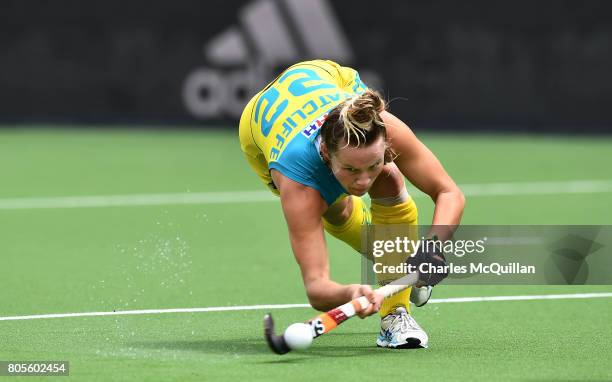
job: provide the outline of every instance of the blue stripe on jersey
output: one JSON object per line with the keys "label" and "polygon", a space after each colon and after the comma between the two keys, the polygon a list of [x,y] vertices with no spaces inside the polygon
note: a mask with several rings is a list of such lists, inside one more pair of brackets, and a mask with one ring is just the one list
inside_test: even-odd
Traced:
{"label": "blue stripe on jersey", "polygon": [[277,161],[272,162],[268,165],[270,169],[275,169],[285,176],[297,182],[318,190],[321,195],[329,206],[339,197],[343,194],[347,193],[337,180],[331,171],[321,158],[317,149],[314,138],[318,135],[318,131],[309,139],[301,134],[296,135],[285,148]]}

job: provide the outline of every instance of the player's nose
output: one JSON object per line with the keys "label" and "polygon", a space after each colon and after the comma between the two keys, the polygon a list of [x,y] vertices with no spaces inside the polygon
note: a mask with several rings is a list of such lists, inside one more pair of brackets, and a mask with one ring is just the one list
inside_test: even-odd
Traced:
{"label": "player's nose", "polygon": [[371,181],[371,179],[369,175],[360,175],[355,181],[355,185],[360,188],[364,188],[368,187]]}

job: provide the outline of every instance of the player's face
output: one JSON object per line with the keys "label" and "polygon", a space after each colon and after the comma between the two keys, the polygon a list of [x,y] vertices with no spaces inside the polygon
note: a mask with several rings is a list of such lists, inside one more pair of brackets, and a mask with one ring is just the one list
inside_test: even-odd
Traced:
{"label": "player's face", "polygon": [[342,143],[338,146],[341,148],[330,156],[330,168],[341,185],[352,195],[361,196],[368,192],[377,177],[383,169],[386,144],[382,136],[378,140],[365,147],[343,147]]}

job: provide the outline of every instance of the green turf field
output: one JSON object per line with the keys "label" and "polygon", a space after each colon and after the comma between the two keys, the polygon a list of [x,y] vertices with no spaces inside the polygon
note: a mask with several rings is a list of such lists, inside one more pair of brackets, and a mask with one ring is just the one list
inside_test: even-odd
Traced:
{"label": "green turf field", "polygon": [[[0,270],[0,317],[61,313],[306,303],[298,268],[291,253],[280,207],[275,201],[60,208],[6,208],[8,201],[16,199],[110,195],[252,191],[264,190],[242,159],[235,133],[213,131],[50,129],[0,129],[0,207],[2,250]],[[415,310],[415,317],[430,336],[430,349],[395,351],[375,348],[378,319],[350,320],[335,331],[316,340],[309,350],[280,357],[269,352],[262,336],[262,318],[265,310],[82,317],[0,321],[0,360],[69,360],[71,377],[77,380],[272,380],[277,379],[306,380],[336,378],[355,380],[382,378],[396,380],[612,380],[612,298],[537,301],[509,301],[429,304]],[[422,135],[422,139],[438,156],[458,184],[535,182],[612,181],[612,138],[482,135]],[[468,196],[464,224],[612,224],[612,191],[591,191],[512,195]],[[612,292],[612,286],[441,286],[435,288],[434,298],[590,292]],[[340,282],[357,282],[360,272],[359,257],[344,244],[329,239],[333,277]],[[272,311],[280,328],[315,315],[313,309],[297,308]],[[433,205],[427,198],[416,197],[423,224],[431,217]]]}

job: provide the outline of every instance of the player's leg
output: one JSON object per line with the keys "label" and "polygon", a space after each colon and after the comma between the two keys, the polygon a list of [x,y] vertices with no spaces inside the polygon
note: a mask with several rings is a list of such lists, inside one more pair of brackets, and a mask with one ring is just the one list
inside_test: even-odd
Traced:
{"label": "player's leg", "polygon": [[371,216],[369,208],[361,198],[356,196],[346,196],[332,204],[323,216],[323,221],[325,229],[328,233],[349,245],[357,251],[362,253],[361,243],[362,227],[371,223]]}
{"label": "player's leg", "polygon": [[255,141],[255,135],[251,128],[251,124],[249,119],[255,106],[255,97],[252,98],[246,106],[242,114],[239,125],[239,137],[241,149],[250,166],[260,179],[274,194],[279,195],[279,191],[275,187],[271,177],[267,162],[262,151]]}
{"label": "player's leg", "polygon": [[[405,235],[411,240],[418,240],[418,210],[413,200],[408,194],[404,184],[404,177],[394,163],[386,164],[384,170],[377,179],[369,192],[372,202],[371,206],[372,224],[377,225],[406,225],[408,229]],[[411,289],[417,288],[410,288],[384,300],[380,310],[382,318],[381,323],[381,331],[376,344],[383,347],[402,348],[427,347],[428,336],[410,315],[410,305]],[[397,265],[404,261],[409,254],[403,253],[388,253],[379,259],[392,265]],[[377,275],[381,283],[389,282],[399,276],[398,275]]]}
{"label": "player's leg", "polygon": [[[394,163],[388,163],[369,191],[371,198],[372,225],[403,225],[413,227],[406,236],[415,241],[418,237],[418,210],[413,200],[408,194],[404,184],[404,177]],[[410,310],[409,300],[412,287],[403,292],[386,299],[381,307],[380,312],[383,317],[394,311],[399,307],[404,307],[409,314]],[[405,261],[406,253],[390,253],[378,259],[389,265],[396,265]],[[390,274],[376,275],[382,284],[388,283],[399,275]]]}
{"label": "player's leg", "polygon": [[[370,210],[361,198],[354,196],[348,196],[339,200],[330,207],[324,216],[324,225],[327,232],[348,244],[358,252],[362,252],[361,244],[362,226],[373,221]],[[408,198],[405,190],[399,197],[377,199],[373,206],[377,217],[374,224],[407,224],[414,225],[415,229],[409,235],[411,239],[416,239],[417,210],[413,201]],[[381,310],[381,316],[385,316],[400,306],[409,311],[410,307],[408,303],[411,293],[410,288],[408,290],[386,299]],[[377,275],[377,282],[383,284],[391,280],[385,280],[384,275]],[[405,259],[392,259],[389,255],[388,260],[396,263]],[[419,307],[424,302],[412,300]]]}

